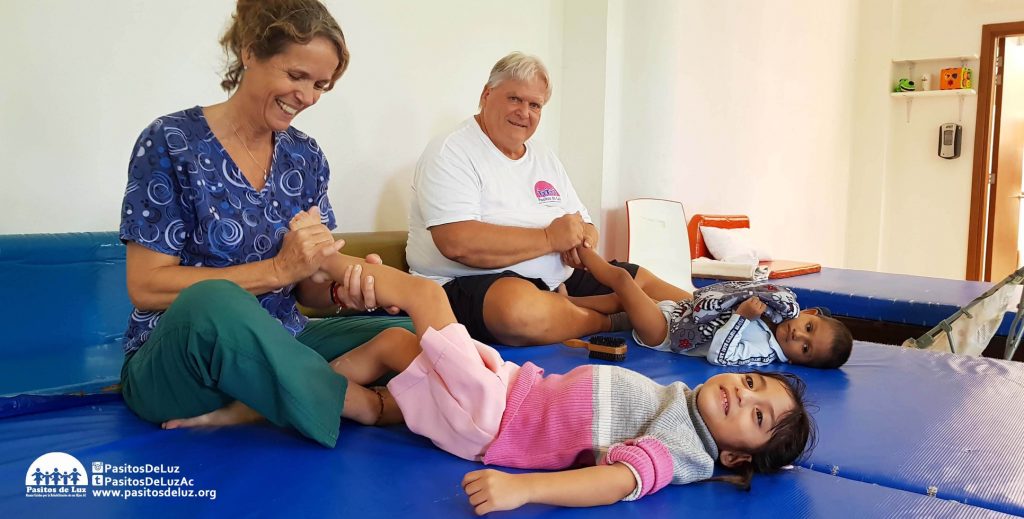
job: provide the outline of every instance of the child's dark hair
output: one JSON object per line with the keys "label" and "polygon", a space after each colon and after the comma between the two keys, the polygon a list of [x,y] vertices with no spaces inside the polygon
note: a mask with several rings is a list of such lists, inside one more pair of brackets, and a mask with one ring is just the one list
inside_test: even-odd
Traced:
{"label": "child's dark hair", "polygon": [[836,369],[846,363],[850,356],[852,349],[853,338],[851,332],[845,324],[835,318],[823,315],[819,315],[820,319],[833,330],[834,336],[829,354],[830,355],[810,366],[823,369]]}
{"label": "child's dark hair", "polygon": [[781,416],[772,428],[769,440],[759,449],[750,453],[753,459],[733,469],[739,474],[713,477],[708,480],[728,482],[744,490],[749,490],[753,473],[770,473],[792,464],[803,454],[811,452],[816,444],[817,433],[815,423],[805,406],[804,397],[806,385],[799,377],[790,373],[780,372],[755,372],[765,377],[777,380],[782,383],[793,400],[794,404],[793,410]]}

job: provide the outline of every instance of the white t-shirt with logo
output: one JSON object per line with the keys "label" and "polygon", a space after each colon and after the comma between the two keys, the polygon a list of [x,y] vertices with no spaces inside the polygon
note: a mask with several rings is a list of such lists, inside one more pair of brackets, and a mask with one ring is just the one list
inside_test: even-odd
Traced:
{"label": "white t-shirt with logo", "polygon": [[570,276],[572,270],[562,262],[559,253],[551,253],[502,268],[492,269],[473,268],[448,259],[442,255],[436,246],[428,229],[434,226],[463,221],[479,221],[490,224],[528,228],[545,228],[558,217],[578,211],[586,223],[591,223],[590,215],[580,201],[560,161],[551,150],[532,139],[526,142],[526,152],[519,160],[512,160],[499,151],[471,117],[451,133],[431,142],[422,155],[416,167],[409,220],[409,236],[406,253],[411,273],[445,284],[455,277],[496,273],[509,269],[525,277],[542,279],[552,290]]}

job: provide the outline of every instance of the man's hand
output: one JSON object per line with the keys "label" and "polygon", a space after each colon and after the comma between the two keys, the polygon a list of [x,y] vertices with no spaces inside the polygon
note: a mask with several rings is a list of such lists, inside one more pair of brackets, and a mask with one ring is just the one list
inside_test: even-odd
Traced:
{"label": "man's hand", "polygon": [[553,220],[544,231],[551,250],[561,253],[569,251],[582,243],[586,237],[585,230],[586,225],[580,213],[578,212],[571,214],[567,214]]}
{"label": "man's hand", "polygon": [[599,232],[595,225],[591,224],[584,224],[584,232],[585,236],[583,245],[589,248],[596,250],[598,245],[599,237]]}
{"label": "man's hand", "polygon": [[743,317],[752,320],[760,318],[766,309],[766,305],[756,296],[752,296],[738,306],[736,312]]}
{"label": "man's hand", "polygon": [[485,469],[467,473],[462,482],[462,486],[469,499],[470,504],[474,507],[474,512],[478,515],[483,515],[493,511],[513,510],[520,507],[529,502],[529,493],[528,482],[524,475],[510,474],[490,469]]}
{"label": "man's hand", "polygon": [[[584,224],[584,240],[581,246],[592,249],[596,249],[599,237],[598,229],[592,224]],[[572,249],[561,253],[562,262],[566,265],[574,269],[584,269],[585,267],[579,257],[577,250],[578,246]]]}
{"label": "man's hand", "polygon": [[579,257],[576,251],[576,247],[568,251],[564,252],[563,251],[560,255],[563,263],[571,268],[576,269],[584,269],[585,267]]}

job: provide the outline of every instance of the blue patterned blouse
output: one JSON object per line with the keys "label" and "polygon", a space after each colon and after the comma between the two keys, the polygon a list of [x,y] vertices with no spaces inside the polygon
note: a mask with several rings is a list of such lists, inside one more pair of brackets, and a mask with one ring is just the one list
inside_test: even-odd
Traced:
{"label": "blue patterned blouse", "polygon": [[[200,106],[159,118],[141,133],[132,153],[122,211],[120,238],[124,241],[132,241],[156,252],[179,257],[182,266],[225,267],[269,259],[278,253],[290,219],[298,211],[318,206],[324,223],[333,230],[335,219],[327,194],[330,167],[315,140],[293,128],[275,133],[272,166],[265,186],[259,192],[253,188],[210,129]],[[257,296],[261,305],[294,335],[302,330],[308,320],[297,311],[293,285]],[[125,354],[131,354],[144,344],[163,313],[135,309],[131,313],[124,341]]]}

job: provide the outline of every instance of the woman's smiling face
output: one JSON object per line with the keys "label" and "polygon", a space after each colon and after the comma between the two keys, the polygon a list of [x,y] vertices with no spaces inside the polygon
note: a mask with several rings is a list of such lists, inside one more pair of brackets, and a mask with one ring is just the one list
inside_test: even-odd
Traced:
{"label": "woman's smiling face", "polygon": [[[273,131],[282,131],[288,128],[296,115],[317,102],[321,94],[330,88],[332,76],[339,64],[338,51],[331,41],[323,37],[316,37],[306,44],[288,44],[283,51],[264,60],[257,59],[249,53],[242,59],[247,68],[238,91],[249,104],[260,107],[262,124]],[[258,119],[252,123],[261,124]]]}

